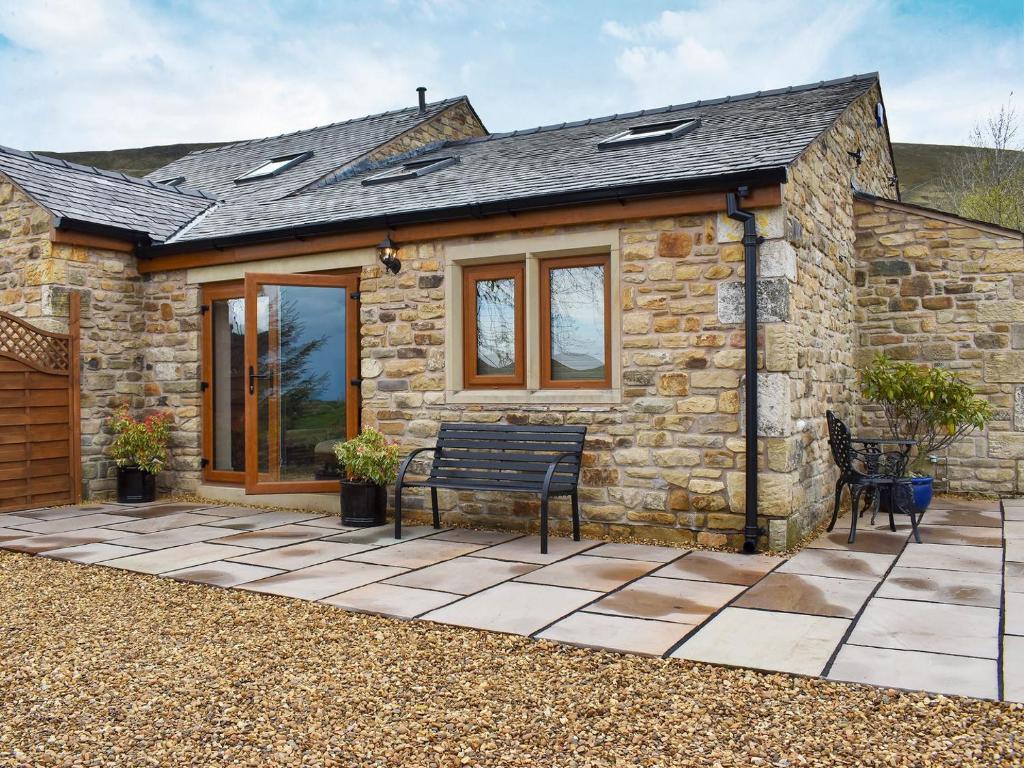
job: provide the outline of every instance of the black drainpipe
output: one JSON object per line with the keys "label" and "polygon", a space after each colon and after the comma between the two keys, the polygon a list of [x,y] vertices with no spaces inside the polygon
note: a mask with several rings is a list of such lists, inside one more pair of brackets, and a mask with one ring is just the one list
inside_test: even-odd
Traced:
{"label": "black drainpipe", "polygon": [[745,492],[746,502],[743,552],[750,554],[755,553],[761,531],[758,525],[758,457],[757,340],[758,326],[757,303],[757,264],[758,246],[763,239],[758,236],[754,213],[741,209],[739,201],[749,194],[748,187],[742,186],[735,191],[727,193],[727,212],[729,217],[743,223],[744,270],[745,390]]}

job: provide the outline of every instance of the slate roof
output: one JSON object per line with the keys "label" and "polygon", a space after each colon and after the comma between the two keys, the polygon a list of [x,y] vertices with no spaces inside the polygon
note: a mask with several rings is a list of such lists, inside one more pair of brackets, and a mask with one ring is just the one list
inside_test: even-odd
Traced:
{"label": "slate roof", "polygon": [[[169,240],[164,250],[179,250],[202,241],[232,241],[264,233],[268,238],[292,230],[353,227],[372,222],[397,225],[405,221],[450,218],[501,209],[524,209],[553,199],[602,194],[613,197],[616,190],[673,185],[678,189],[693,188],[702,182],[774,170],[782,171],[856,99],[877,84],[876,72],[830,81],[673,106],[451,142],[425,149],[416,159],[454,157],[459,161],[421,177],[367,186],[361,180],[381,171],[375,168],[345,176],[319,188],[283,196],[237,197],[218,204]],[[636,125],[682,118],[700,118],[699,128],[673,140],[599,150],[597,144],[614,134]],[[182,160],[152,175],[180,173]],[[184,159],[195,164],[217,149],[193,154]],[[190,184],[201,178],[185,176]]]}
{"label": "slate roof", "polygon": [[[184,177],[183,186],[196,188],[227,201],[244,199],[254,203],[277,199],[315,182],[339,168],[359,158],[380,145],[444,111],[458,102],[467,100],[464,96],[427,104],[425,114],[416,107],[386,112],[278,136],[249,140],[193,152],[147,175],[147,179],[155,181]],[[313,156],[274,177],[235,183],[235,179],[272,159],[311,151]]]}
{"label": "slate roof", "polygon": [[214,203],[206,194],[192,190],[158,186],[152,182],[32,153],[0,147],[0,173],[4,173],[38,203],[58,217],[97,226],[148,235],[152,241],[161,242]]}

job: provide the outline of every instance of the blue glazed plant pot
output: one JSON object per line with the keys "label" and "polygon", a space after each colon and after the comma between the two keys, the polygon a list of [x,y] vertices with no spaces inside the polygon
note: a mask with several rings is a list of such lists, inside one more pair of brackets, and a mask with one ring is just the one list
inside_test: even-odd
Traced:
{"label": "blue glazed plant pot", "polygon": [[912,478],[913,503],[916,509],[921,512],[925,511],[928,507],[933,497],[933,477],[929,476]]}

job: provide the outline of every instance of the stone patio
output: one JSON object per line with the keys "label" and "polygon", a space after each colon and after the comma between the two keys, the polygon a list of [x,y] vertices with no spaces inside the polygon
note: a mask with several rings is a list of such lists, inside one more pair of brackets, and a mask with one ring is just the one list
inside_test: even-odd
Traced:
{"label": "stone patio", "polygon": [[656,546],[553,539],[548,554],[540,555],[538,537],[490,531],[407,527],[401,543],[392,538],[391,528],[348,530],[336,518],[301,512],[262,511],[254,508],[168,502],[140,505],[99,504],[0,514],[0,548],[92,565],[100,565],[186,581],[322,602],[345,609],[523,635],[594,648],[816,676],[877,685],[1024,702],[1024,500],[997,502],[938,500],[924,518],[921,545],[908,541],[908,524],[891,533],[885,524],[862,521],[855,545],[846,545],[848,520],[791,558],[687,550]]}

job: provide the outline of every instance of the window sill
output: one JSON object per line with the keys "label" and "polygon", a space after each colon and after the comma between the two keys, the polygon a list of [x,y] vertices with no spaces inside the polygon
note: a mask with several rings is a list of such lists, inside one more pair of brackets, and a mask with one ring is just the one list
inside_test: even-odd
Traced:
{"label": "window sill", "polygon": [[617,404],[622,402],[622,391],[617,389],[546,389],[542,390],[482,389],[464,389],[447,392],[446,404],[538,404],[563,405]]}

